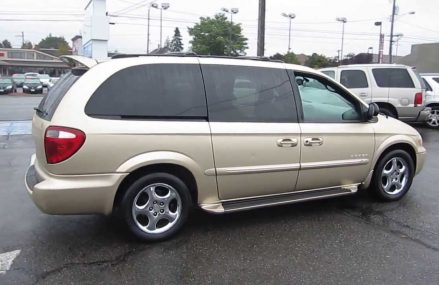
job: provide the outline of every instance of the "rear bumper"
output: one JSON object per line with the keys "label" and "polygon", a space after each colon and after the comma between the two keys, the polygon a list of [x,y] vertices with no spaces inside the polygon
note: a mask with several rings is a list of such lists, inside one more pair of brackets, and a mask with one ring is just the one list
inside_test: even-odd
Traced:
{"label": "rear bumper", "polygon": [[398,117],[401,121],[410,122],[424,122],[427,118],[429,114],[430,116],[431,108],[429,107],[401,107],[397,108],[398,113]]}
{"label": "rear bumper", "polygon": [[25,180],[25,184],[28,192],[32,200],[41,211],[48,214],[103,214],[107,215],[112,212],[115,195],[119,185],[123,179],[128,174],[122,173],[83,175],[55,175],[48,173],[41,168],[33,155],[31,159],[31,163],[26,173]]}

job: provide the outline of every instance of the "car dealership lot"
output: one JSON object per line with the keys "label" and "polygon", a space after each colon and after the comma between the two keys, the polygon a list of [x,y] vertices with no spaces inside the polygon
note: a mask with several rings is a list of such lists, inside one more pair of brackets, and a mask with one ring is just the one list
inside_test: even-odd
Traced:
{"label": "car dealership lot", "polygon": [[[212,283],[216,284],[233,283],[248,283],[257,284],[276,283],[377,284],[435,284],[439,278],[439,217],[438,206],[439,132],[420,127],[428,153],[425,169],[415,179],[412,188],[406,197],[399,202],[386,204],[375,202],[365,193],[353,196],[217,216],[195,210],[191,213],[188,224],[175,238],[159,243],[141,243],[133,239],[114,219],[100,216],[50,216],[41,213],[27,196],[24,184],[24,174],[34,147],[31,135],[13,133],[0,136],[0,267],[2,263],[2,254],[19,251],[9,269],[0,274],[0,284],[54,284],[69,280],[72,284],[153,283]],[[33,97],[20,101],[18,108],[11,113],[5,104],[15,99],[3,97],[0,101],[0,120],[15,121],[28,121],[38,100]],[[8,123],[8,130],[15,130],[15,124]]]}

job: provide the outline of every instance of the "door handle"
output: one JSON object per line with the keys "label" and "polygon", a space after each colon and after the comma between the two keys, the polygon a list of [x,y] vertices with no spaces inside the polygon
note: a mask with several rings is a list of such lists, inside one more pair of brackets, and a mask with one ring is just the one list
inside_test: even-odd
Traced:
{"label": "door handle", "polygon": [[369,95],[367,93],[363,92],[359,94],[361,98],[362,97],[366,97]]}
{"label": "door handle", "polygon": [[282,147],[294,147],[298,145],[298,141],[297,139],[289,138],[283,138],[285,139],[281,139],[277,140],[277,146]]}
{"label": "door handle", "polygon": [[304,145],[307,146],[321,146],[323,143],[323,139],[321,138],[305,138],[304,141]]}

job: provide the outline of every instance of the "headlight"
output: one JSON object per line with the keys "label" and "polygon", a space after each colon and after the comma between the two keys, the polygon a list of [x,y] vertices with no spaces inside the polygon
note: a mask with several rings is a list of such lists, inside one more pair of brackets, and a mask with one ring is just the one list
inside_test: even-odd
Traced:
{"label": "headlight", "polygon": [[37,89],[41,89],[43,87],[41,85],[37,87]]}
{"label": "headlight", "polygon": [[23,86],[24,89],[28,89],[28,86],[24,85]]}

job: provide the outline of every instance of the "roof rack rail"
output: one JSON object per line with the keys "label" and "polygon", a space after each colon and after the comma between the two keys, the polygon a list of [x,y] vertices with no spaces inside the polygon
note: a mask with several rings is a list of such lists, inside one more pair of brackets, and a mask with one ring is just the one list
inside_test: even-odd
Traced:
{"label": "roof rack rail", "polygon": [[283,62],[282,60],[272,59],[268,57],[250,56],[233,56],[211,55],[199,55],[195,53],[191,52],[182,52],[184,53],[176,52],[172,52],[174,53],[160,54],[118,54],[114,55],[111,57],[112,59],[125,58],[135,57],[152,56],[167,57],[165,56],[184,57],[189,57],[210,58],[233,59],[250,60],[254,60],[272,62]]}

